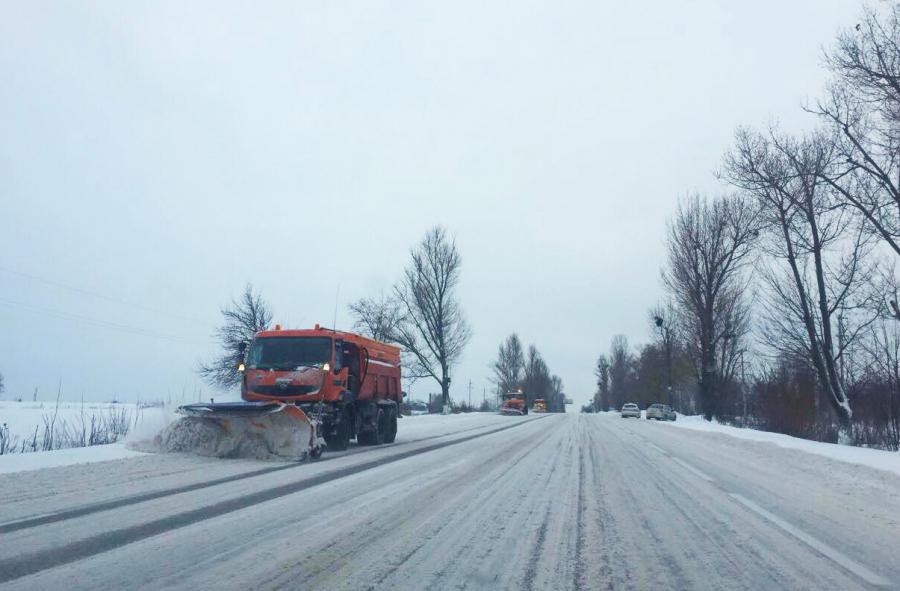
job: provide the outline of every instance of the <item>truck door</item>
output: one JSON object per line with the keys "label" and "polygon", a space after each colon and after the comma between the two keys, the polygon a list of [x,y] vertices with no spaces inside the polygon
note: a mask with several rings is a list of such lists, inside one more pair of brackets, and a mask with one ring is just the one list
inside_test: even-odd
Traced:
{"label": "truck door", "polygon": [[354,397],[359,396],[361,384],[360,367],[360,352],[358,347],[352,343],[343,343],[342,352],[343,358],[348,370],[348,389],[353,393]]}

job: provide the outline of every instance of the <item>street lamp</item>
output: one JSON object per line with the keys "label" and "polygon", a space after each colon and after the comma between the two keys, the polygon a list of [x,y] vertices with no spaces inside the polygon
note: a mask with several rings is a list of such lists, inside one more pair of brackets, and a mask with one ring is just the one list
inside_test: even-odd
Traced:
{"label": "street lamp", "polygon": [[669,329],[665,325],[664,319],[658,315],[654,315],[653,319],[655,326],[659,329],[665,351],[666,359],[666,391],[667,403],[671,405],[672,401],[671,397],[672,385],[671,349],[669,334]]}

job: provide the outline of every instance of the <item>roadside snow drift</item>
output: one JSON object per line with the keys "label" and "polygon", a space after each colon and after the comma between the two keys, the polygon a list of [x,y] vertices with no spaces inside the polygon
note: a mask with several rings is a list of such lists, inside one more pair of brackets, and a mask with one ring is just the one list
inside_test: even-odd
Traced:
{"label": "roadside snow drift", "polygon": [[312,431],[310,425],[280,413],[274,413],[264,417],[250,418],[231,418],[224,421],[193,417],[183,417],[169,424],[154,440],[156,450],[164,452],[189,452],[211,457],[265,459],[301,460],[307,457]]}
{"label": "roadside snow drift", "polygon": [[900,475],[900,453],[891,451],[814,441],[778,433],[764,431],[748,428],[743,428],[707,421],[701,416],[689,416],[679,415],[678,421],[664,424],[670,427],[721,434],[740,439],[773,444],[783,448],[797,450],[852,464],[870,467]]}

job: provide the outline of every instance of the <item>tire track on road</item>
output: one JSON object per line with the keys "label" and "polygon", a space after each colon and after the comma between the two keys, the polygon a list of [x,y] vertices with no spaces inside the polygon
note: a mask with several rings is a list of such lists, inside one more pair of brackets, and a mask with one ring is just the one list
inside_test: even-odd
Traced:
{"label": "tire track on road", "polygon": [[4,583],[118,548],[147,538],[256,505],[391,463],[515,428],[548,417],[540,417],[468,436],[434,444],[371,461],[335,470],[306,479],[271,488],[138,525],[101,533],[75,542],[9,559],[0,559],[0,583]]}
{"label": "tire track on road", "polygon": [[[330,562],[340,564],[365,553],[366,548],[384,546],[385,540],[417,519],[417,515],[408,513],[402,507],[390,510],[389,531],[376,527],[365,527],[360,529],[360,534],[340,541],[340,547],[329,552]],[[514,461],[501,465],[483,465],[450,481],[443,480],[437,489],[427,489],[433,492],[436,498],[453,483],[484,477],[488,478],[479,494],[476,506],[489,506],[504,489],[497,484],[507,479],[509,474],[522,459],[544,442],[538,438],[527,449],[517,451]],[[262,581],[261,587],[276,589],[319,588],[328,586],[328,580],[320,578],[321,573],[330,573],[328,568],[316,562],[315,556],[309,556],[288,565],[287,571],[296,571],[296,575],[290,572]],[[430,530],[431,521],[421,526],[428,532],[413,549],[391,559],[390,564],[383,572],[373,576],[372,582],[366,584],[368,589],[383,588],[383,583],[397,571],[432,539],[442,535],[446,530],[458,528],[458,524],[450,519],[437,520],[437,526]],[[455,555],[448,563],[458,562]]]}
{"label": "tire track on road", "polygon": [[[536,538],[529,555],[528,565],[525,571],[523,582],[526,590],[530,591],[534,589],[537,566],[542,563],[541,558],[545,550],[547,533],[554,507],[555,499],[551,492],[551,484],[561,464],[558,459],[565,456],[561,449],[565,442],[561,439],[556,447],[553,457],[558,460],[552,462],[547,477],[540,488],[535,487],[535,490],[539,490],[546,495],[546,510],[538,530]],[[570,438],[568,452],[573,444]],[[539,499],[535,499],[534,505],[539,504]]]}
{"label": "tire track on road", "polygon": [[[585,519],[586,510],[585,501],[585,478],[586,480],[584,457],[584,445],[580,445],[579,450],[577,506],[575,554],[574,577],[574,589],[580,589],[584,588],[583,584],[584,574],[584,563],[587,557],[584,557]],[[582,429],[579,429],[579,440],[582,439]]]}
{"label": "tire track on road", "polygon": [[[715,479],[686,462],[655,446],[629,427],[624,430],[644,441],[646,445],[655,447],[673,461],[716,490],[763,519],[765,523],[776,526],[782,535],[786,534],[802,543],[808,550],[838,566],[848,574],[875,587],[885,587],[893,585],[891,581],[823,541],[795,526],[778,516],[768,511],[742,495],[728,490],[729,487],[717,483]],[[719,540],[707,533],[705,528],[699,525],[683,507],[681,514],[690,520],[695,527],[709,538],[711,543],[720,545],[725,540]],[[751,553],[757,560],[762,571],[771,571],[775,565],[770,557],[763,557],[751,549]],[[720,555],[727,560],[733,569],[740,572],[740,564],[728,552]],[[657,471],[654,475],[655,480],[663,479],[671,485],[675,482]],[[651,461],[635,448],[631,453],[645,462]],[[669,496],[666,491],[668,487],[661,486],[657,483],[658,488],[664,495]],[[772,579],[773,584],[780,583],[776,579]],[[743,549],[746,556],[747,550]]]}
{"label": "tire track on road", "polygon": [[[296,469],[305,466],[307,462],[291,462],[285,464],[263,468],[206,481],[139,494],[101,502],[84,505],[75,508],[18,519],[0,524],[0,534],[8,533],[71,519],[166,497],[195,491],[287,470]],[[326,460],[330,460],[408,445],[430,440],[457,435],[485,428],[485,426],[476,426],[451,433],[430,436],[390,445],[367,447],[359,446],[352,451],[326,457]],[[540,419],[536,418],[520,422],[522,424]]]}

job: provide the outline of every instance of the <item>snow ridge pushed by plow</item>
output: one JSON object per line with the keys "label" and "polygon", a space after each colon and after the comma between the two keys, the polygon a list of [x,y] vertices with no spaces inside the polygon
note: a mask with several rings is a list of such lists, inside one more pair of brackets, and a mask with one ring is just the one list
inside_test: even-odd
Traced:
{"label": "snow ridge pushed by plow", "polygon": [[154,439],[154,447],[160,452],[188,452],[210,457],[263,459],[304,460],[309,454],[309,445],[312,427],[276,412],[263,418],[237,418],[218,420],[196,417],[183,417],[169,424]]}

